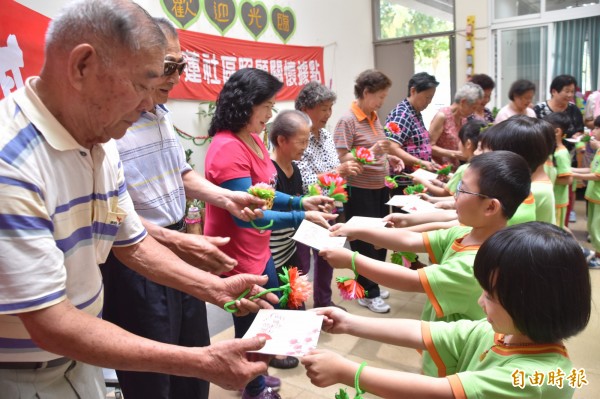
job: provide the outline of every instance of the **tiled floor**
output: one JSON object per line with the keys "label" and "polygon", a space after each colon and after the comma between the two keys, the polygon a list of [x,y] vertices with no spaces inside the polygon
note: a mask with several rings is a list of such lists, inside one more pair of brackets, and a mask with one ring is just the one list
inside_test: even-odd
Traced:
{"label": "tiled floor", "polygon": [[[329,349],[358,361],[366,360],[370,365],[418,373],[420,369],[420,357],[415,351],[343,335],[331,335],[322,333],[318,347]],[[593,312],[591,320],[586,330],[566,343],[575,367],[585,368],[588,384],[576,392],[574,398],[581,399],[600,398],[600,316],[599,306],[600,302],[600,270],[591,270],[593,290]],[[318,388],[312,385],[306,376],[304,368],[300,366],[291,370],[270,369],[271,373],[281,378],[283,383],[280,394],[283,398],[300,398],[304,399],[317,398],[332,398],[342,385],[325,388]],[[419,318],[424,300],[424,294],[412,294],[392,290],[388,301],[392,309],[390,313],[379,317],[392,317]],[[585,239],[585,202],[577,201],[576,208],[579,220],[571,226],[575,235],[584,245],[589,246]],[[225,391],[212,384],[210,399],[229,399],[241,397],[238,392]],[[374,314],[355,303],[344,302],[343,306],[351,313],[373,316]],[[227,328],[211,338],[215,342],[233,337],[233,328]],[[349,388],[348,393],[352,396],[355,390]],[[335,303],[341,303],[339,297],[335,297]],[[365,398],[374,398],[366,393]],[[213,329],[219,329],[211,322]],[[346,270],[339,274],[347,274]]]}

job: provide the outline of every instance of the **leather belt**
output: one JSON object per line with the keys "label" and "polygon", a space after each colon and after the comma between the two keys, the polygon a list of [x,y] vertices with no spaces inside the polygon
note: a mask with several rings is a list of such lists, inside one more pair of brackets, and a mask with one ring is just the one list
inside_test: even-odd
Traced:
{"label": "leather belt", "polygon": [[72,359],[65,357],[60,358],[56,359],[45,362],[0,362],[0,369],[27,369],[31,370],[42,369],[61,366],[69,362],[73,361]]}
{"label": "leather belt", "polygon": [[183,231],[185,228],[185,218],[182,218],[181,220],[171,225],[167,226],[164,227],[167,229],[181,231]]}

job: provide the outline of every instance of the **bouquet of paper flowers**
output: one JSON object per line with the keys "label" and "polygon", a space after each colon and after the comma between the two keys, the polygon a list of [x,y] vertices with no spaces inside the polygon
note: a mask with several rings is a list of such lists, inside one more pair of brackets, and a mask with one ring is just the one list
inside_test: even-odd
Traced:
{"label": "bouquet of paper flowers", "polygon": [[265,200],[267,209],[272,209],[273,205],[273,201],[275,196],[275,190],[270,184],[260,182],[248,188],[247,192],[254,196]]}
{"label": "bouquet of paper flowers", "polygon": [[426,187],[422,184],[419,184],[415,185],[407,186],[402,192],[406,195],[412,195],[417,194],[424,193],[427,191]]}
{"label": "bouquet of paper flowers", "polygon": [[[299,309],[308,299],[311,295],[312,291],[312,286],[306,275],[300,275],[298,268],[294,266],[282,267],[282,272],[278,276],[283,284],[279,287],[271,288],[263,291],[247,299],[252,300],[271,292],[281,291],[283,294],[279,302],[281,308],[287,307],[290,309]],[[246,296],[251,290],[247,288],[236,300],[228,302],[224,305],[224,309],[230,313],[234,313],[238,310],[235,306],[235,302],[240,300]]]}
{"label": "bouquet of paper flowers", "polygon": [[341,296],[343,300],[349,300],[365,298],[367,293],[362,285],[357,281],[358,275],[356,271],[355,263],[355,259],[358,253],[355,251],[352,256],[352,269],[354,273],[354,278],[346,277],[337,277],[336,282]]}
{"label": "bouquet of paper flowers", "polygon": [[313,184],[308,187],[308,196],[321,195],[329,197],[336,201],[346,203],[348,199],[348,195],[346,191],[346,180],[336,173],[325,173],[317,176],[317,183]]}
{"label": "bouquet of paper flowers", "polygon": [[367,165],[372,164],[375,162],[375,158],[373,154],[368,148],[362,147],[354,147],[351,152],[356,160],[357,161],[363,164]]}

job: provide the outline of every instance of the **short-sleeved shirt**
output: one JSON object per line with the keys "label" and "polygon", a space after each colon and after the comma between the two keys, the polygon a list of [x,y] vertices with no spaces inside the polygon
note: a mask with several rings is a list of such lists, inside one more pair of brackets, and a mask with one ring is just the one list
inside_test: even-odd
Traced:
{"label": "short-sleeved shirt", "polygon": [[309,143],[300,161],[296,163],[301,173],[303,194],[307,194],[309,186],[317,182],[317,175],[335,170],[340,164],[333,137],[326,129],[320,129],[318,140],[312,133],[309,138]]}
{"label": "short-sleeved shirt", "polygon": [[[383,128],[375,112],[368,116],[359,108],[355,101],[349,110],[341,117],[336,126],[334,132],[334,142],[337,149],[343,149],[350,151],[354,148],[361,147],[370,148],[380,140],[385,140],[386,138]],[[384,181],[388,172],[385,168],[386,164],[385,157],[381,156],[376,159],[375,163],[368,165],[364,165],[363,173],[356,176],[349,176],[347,180],[349,186],[367,189],[380,189],[385,187]]]}
{"label": "short-sleeved shirt", "polygon": [[[275,188],[277,172],[264,145],[257,135],[253,134],[252,137],[260,148],[264,157],[261,159],[231,131],[221,131],[215,135],[208,149],[205,160],[205,173],[207,180],[217,185],[221,184],[230,180],[250,177],[251,184],[266,183]],[[237,260],[238,264],[228,275],[243,273],[262,274],[270,256],[269,245],[270,231],[251,228],[238,227],[228,211],[207,203],[206,211],[205,234],[211,236],[231,237],[230,241],[226,245],[219,247],[224,253]]]}
{"label": "short-sleeved shirt", "polygon": [[[600,204],[600,181],[596,181],[590,180],[587,184],[585,195],[585,199],[591,202],[596,204]],[[596,176],[600,176],[600,150],[598,150],[595,155],[590,166],[590,172],[595,174]]]}
{"label": "short-sleeved shirt", "polygon": [[[391,122],[397,123],[401,132],[397,133],[387,132],[387,137],[401,146],[404,151],[418,159],[429,162],[431,161],[432,152],[429,133],[425,127],[421,113],[416,111],[406,98],[391,111],[386,120],[386,126]],[[413,172],[408,168],[404,170],[408,173]]]}
{"label": "short-sleeved shirt", "polygon": [[[572,176],[570,155],[568,150],[564,147],[563,147],[554,152],[554,156],[556,167],[557,177],[567,177]],[[558,184],[555,183],[553,188],[555,200],[555,207],[560,208],[567,207],[569,202],[569,193],[570,185]]]}
{"label": "short-sleeved shirt", "polygon": [[[513,105],[512,100],[510,103],[500,109],[500,110],[496,116],[494,123],[498,123],[508,119],[512,116],[519,114]],[[536,115],[533,109],[526,107],[524,115],[534,118],[536,118]]]}
{"label": "short-sleeved shirt", "polygon": [[596,117],[600,116],[600,91],[595,91],[588,96],[586,103],[584,114],[584,120],[595,120]]}
{"label": "short-sleeved shirt", "polygon": [[[294,227],[287,227],[285,228],[271,231],[270,244],[269,242],[270,249],[276,268],[286,265],[286,263],[296,251],[296,242],[291,239],[296,230]],[[273,162],[277,172],[277,179],[276,190],[293,196],[297,196],[302,195],[302,180],[299,169],[296,164],[292,163],[293,173],[289,178],[274,160]]]}
{"label": "short-sleeved shirt", "polygon": [[138,121],[128,129],[124,137],[116,141],[117,146],[123,165],[128,192],[132,198],[136,210],[140,216],[159,226],[166,226],[171,225],[181,220],[185,214],[186,208],[186,199],[182,176],[185,173],[191,171],[190,165],[186,162],[185,153],[176,135],[166,107],[158,104],[155,108],[156,113],[144,112]]}
{"label": "short-sleeved shirt", "polygon": [[[525,347],[504,345],[502,334],[496,334],[486,319],[475,321],[462,320],[452,323],[435,322],[422,324],[422,331],[426,348],[436,360],[441,377],[445,377],[449,380],[455,399],[520,398],[568,399],[574,395],[574,389],[569,383],[567,376],[574,370],[566,349],[562,344],[537,344]],[[562,371],[562,387],[557,386],[559,378],[555,379],[556,385],[551,382],[551,375],[558,377]],[[536,380],[535,376],[541,377],[543,373],[544,381]]]}
{"label": "short-sleeved shirt", "polygon": [[[457,127],[451,107],[444,107],[439,110],[439,112],[443,113],[445,117],[442,132],[436,142],[438,147],[450,150],[457,151],[459,141],[458,133],[463,124]],[[441,165],[448,164],[452,164],[455,170],[459,164],[459,160],[455,158],[443,157],[434,157],[434,160]],[[463,123],[467,120],[463,118]]]}
{"label": "short-sleeved shirt", "polygon": [[30,86],[35,77],[27,79],[26,86],[0,102],[0,119],[3,130],[0,140],[0,174],[2,202],[0,213],[3,235],[0,247],[0,362],[41,362],[55,359],[61,356],[43,350],[34,343],[17,314],[48,308],[67,299],[77,308],[93,317],[100,317],[103,303],[102,279],[98,265],[105,261],[113,245],[126,246],[137,243],[147,236],[127,191],[117,149],[113,140],[103,144],[94,145],[91,150],[81,146],[50,112]]}
{"label": "short-sleeved shirt", "polygon": [[[583,132],[584,128],[584,124],[583,117],[582,113],[576,105],[572,103],[568,103],[566,110],[564,111],[570,119],[570,125],[568,129],[564,132],[568,138],[572,137],[575,133],[579,132]],[[545,116],[550,114],[555,111],[551,109],[546,101],[539,103],[534,107],[534,111],[537,117],[541,119]],[[567,142],[566,144],[567,148],[570,148],[571,144]]]}
{"label": "short-sleeved shirt", "polygon": [[550,180],[545,180],[543,181],[532,181],[531,186],[531,191],[535,197],[536,213],[536,221],[555,224],[556,213],[555,212],[555,205],[553,185]]}
{"label": "short-sleeved shirt", "polygon": [[557,175],[557,170],[553,160],[551,156],[546,161],[543,166],[543,169],[546,174],[552,183],[553,184],[555,184],[556,179]]}
{"label": "short-sleeved shirt", "polygon": [[483,113],[483,118],[478,115],[474,114],[471,114],[471,115],[467,117],[467,121],[476,120],[481,120],[488,123],[489,124],[493,124],[495,119],[493,114],[491,110],[489,108],[485,107],[484,106]]}
{"label": "short-sleeved shirt", "polygon": [[506,225],[511,226],[517,224],[525,223],[529,222],[536,221],[536,207],[535,198],[532,192],[521,204],[520,204],[515,213],[508,221]]}
{"label": "short-sleeved shirt", "polygon": [[461,181],[465,171],[469,165],[469,163],[467,163],[462,165],[455,171],[453,175],[447,183],[445,184],[445,188],[449,193],[453,195],[456,193],[456,189],[459,182]]}

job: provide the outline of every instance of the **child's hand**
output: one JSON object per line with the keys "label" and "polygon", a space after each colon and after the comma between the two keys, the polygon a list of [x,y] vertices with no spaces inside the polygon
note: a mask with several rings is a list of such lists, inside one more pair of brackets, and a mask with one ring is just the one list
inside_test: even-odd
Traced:
{"label": "child's hand", "polygon": [[434,207],[446,210],[452,210],[456,209],[456,202],[454,201],[443,201],[435,203]]}
{"label": "child's hand", "polygon": [[330,236],[344,236],[348,238],[351,242],[353,240],[352,235],[353,231],[353,227],[348,227],[346,224],[342,223],[337,223],[329,228],[330,234]]}
{"label": "child's hand", "polygon": [[386,222],[396,228],[401,228],[413,226],[413,222],[411,220],[411,214],[391,213],[383,218],[383,221]]}
{"label": "child's hand", "polygon": [[316,349],[312,351],[307,355],[301,358],[301,363],[306,367],[306,376],[310,379],[312,384],[318,387],[326,387],[341,382],[344,375],[348,375],[352,376],[354,372],[351,370],[356,369],[354,363],[335,353],[329,351]]}
{"label": "child's hand", "polygon": [[319,256],[323,257],[333,268],[346,268],[351,269],[352,255],[352,251],[345,248],[325,248],[319,251]]}
{"label": "child's hand", "polygon": [[354,316],[347,312],[339,308],[331,306],[331,307],[318,308],[310,310],[320,315],[324,316],[322,326],[322,330],[329,333],[338,334],[349,333],[349,325],[351,320]]}

